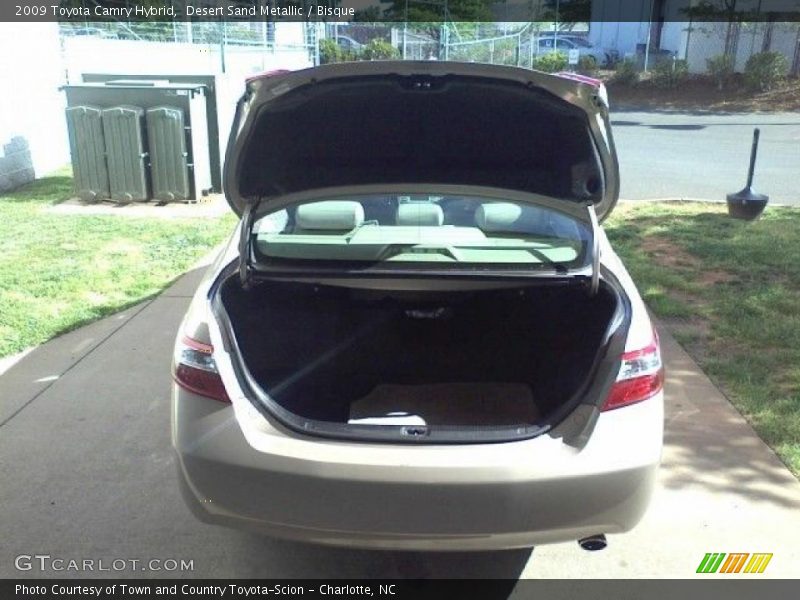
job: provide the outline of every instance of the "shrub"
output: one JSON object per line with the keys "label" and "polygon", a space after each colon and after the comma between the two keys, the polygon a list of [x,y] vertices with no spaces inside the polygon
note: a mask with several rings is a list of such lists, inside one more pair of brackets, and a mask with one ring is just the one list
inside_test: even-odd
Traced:
{"label": "shrub", "polygon": [[776,52],[762,52],[750,56],[745,66],[744,75],[744,79],[746,84],[750,89],[758,91],[768,91],[785,78],[788,67],[788,62],[783,54]]}
{"label": "shrub", "polygon": [[639,80],[639,69],[635,60],[627,58],[617,63],[613,80],[615,82],[624,85],[635,85]]}
{"label": "shrub", "polygon": [[592,76],[596,76],[598,68],[597,60],[592,56],[580,56],[577,66],[577,71],[583,75]]}
{"label": "shrub", "polygon": [[732,77],[734,72],[734,58],[729,55],[718,55],[706,60],[707,68],[708,72],[716,83],[719,90],[721,90],[728,84]]}
{"label": "shrub", "polygon": [[362,49],[360,58],[363,60],[385,60],[399,58],[399,51],[387,41],[380,39],[373,39]]}
{"label": "shrub", "polygon": [[688,78],[688,64],[686,60],[666,59],[656,64],[653,70],[652,82],[655,86],[665,88],[675,88]]}
{"label": "shrub", "polygon": [[532,69],[552,73],[564,70],[568,64],[568,56],[563,52],[558,51],[540,55],[535,58],[533,62]]}
{"label": "shrub", "polygon": [[319,41],[319,53],[320,63],[323,64],[343,62],[348,59],[344,57],[348,54],[332,39],[324,39]]}

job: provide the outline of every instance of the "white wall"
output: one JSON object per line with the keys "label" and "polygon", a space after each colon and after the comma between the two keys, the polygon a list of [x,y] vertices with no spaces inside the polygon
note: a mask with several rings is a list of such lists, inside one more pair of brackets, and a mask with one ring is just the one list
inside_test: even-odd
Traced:
{"label": "white wall", "polygon": [[64,96],[58,89],[64,82],[64,68],[61,57],[58,27],[56,23],[0,23],[0,119],[0,155],[4,154],[3,145],[7,145],[12,137],[19,136],[27,140],[36,176],[41,176],[69,162],[69,153],[64,114]]}
{"label": "white wall", "polygon": [[[628,54],[635,53],[637,44],[646,44],[648,33],[648,22],[642,22],[596,22],[591,24],[589,38],[592,43],[604,48],[617,49],[622,57]],[[660,48],[675,52],[681,57],[685,49],[685,33],[686,23],[676,22],[665,22],[662,26]]]}
{"label": "white wall", "polygon": [[[648,36],[648,26],[651,19],[658,20],[658,15],[650,13],[654,6],[651,0],[604,0],[592,3],[592,19],[589,38],[594,44],[607,48],[616,48],[622,57],[628,54],[635,53],[637,44],[645,44]],[[681,56],[685,50],[685,24],[677,21],[683,13],[680,11],[690,4],[690,0],[669,0],[665,6],[663,15],[664,19],[661,32],[660,49],[676,52]],[[616,22],[615,19],[624,17],[627,22]]]}
{"label": "white wall", "polygon": [[590,42],[599,47],[617,49],[622,57],[635,53],[637,44],[646,42],[648,30],[648,22],[619,22],[597,21],[590,24],[589,38]]}
{"label": "white wall", "polygon": [[661,34],[660,47],[661,49],[676,53],[678,58],[684,58],[686,47],[686,29],[689,23],[671,21],[663,23]]}
{"label": "white wall", "polygon": [[[202,45],[198,44],[105,39],[82,36],[64,38],[65,61],[70,83],[81,83],[81,73],[88,72],[98,73],[165,74],[183,73],[192,74],[212,74],[222,72],[222,57],[219,45]],[[312,60],[306,48],[300,46],[279,48],[273,52],[256,46],[225,46],[224,54],[225,70],[228,74],[245,76],[259,71],[275,69],[298,69],[312,66]],[[277,33],[283,28],[277,28],[276,37],[287,38]],[[279,44],[289,43],[284,39]]]}
{"label": "white wall", "polygon": [[276,23],[275,32],[275,41],[276,45],[284,45],[289,46],[293,45],[298,46],[305,44],[305,23],[301,22]]}

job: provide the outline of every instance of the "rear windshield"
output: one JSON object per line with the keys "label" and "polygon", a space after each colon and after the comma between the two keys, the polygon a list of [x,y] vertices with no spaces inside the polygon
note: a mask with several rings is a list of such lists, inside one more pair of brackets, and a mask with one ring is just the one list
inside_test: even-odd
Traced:
{"label": "rear windshield", "polygon": [[422,195],[361,195],[352,197],[327,198],[293,206],[263,216],[255,222],[252,235],[255,259],[259,264],[282,263],[286,261],[315,261],[328,264],[337,262],[358,263],[429,263],[454,266],[503,265],[554,269],[561,271],[585,266],[591,232],[588,226],[561,212],[535,205],[485,197]]}

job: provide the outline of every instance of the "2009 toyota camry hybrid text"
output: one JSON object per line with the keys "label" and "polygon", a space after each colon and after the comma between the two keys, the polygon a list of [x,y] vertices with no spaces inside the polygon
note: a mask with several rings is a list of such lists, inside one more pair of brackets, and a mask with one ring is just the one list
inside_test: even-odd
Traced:
{"label": "2009 toyota camry hybrid text", "polygon": [[330,65],[251,78],[238,105],[225,164],[225,194],[240,223],[199,287],[177,335],[173,369],[172,435],[185,500],[202,521],[311,542],[359,547],[429,550],[503,549],[579,540],[588,550],[605,546],[604,534],[628,531],[641,519],[651,496],[663,442],[663,371],[658,339],[638,292],[600,225],[618,200],[619,172],[604,88],[595,81],[569,74],[551,75],[523,69],[473,64],[386,61]]}

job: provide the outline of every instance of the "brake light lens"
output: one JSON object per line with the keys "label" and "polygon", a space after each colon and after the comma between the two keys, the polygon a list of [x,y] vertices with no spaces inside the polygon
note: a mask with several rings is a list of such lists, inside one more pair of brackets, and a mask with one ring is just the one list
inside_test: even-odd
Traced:
{"label": "brake light lens", "polygon": [[198,341],[185,336],[176,343],[173,361],[173,378],[178,385],[191,392],[223,402],[229,403],[230,401],[221,378],[218,372],[213,356],[213,346]]}
{"label": "brake light lens", "polygon": [[606,411],[626,406],[646,400],[654,396],[663,388],[664,376],[664,370],[660,352],[660,346],[657,332],[653,329],[653,339],[649,345],[641,349],[627,352],[622,355],[622,362],[618,376],[601,410]]}

